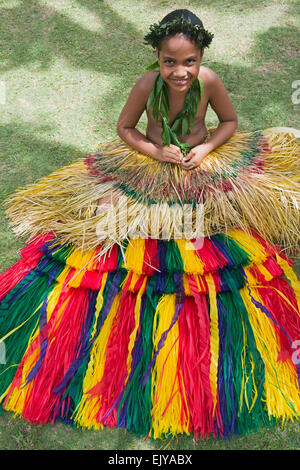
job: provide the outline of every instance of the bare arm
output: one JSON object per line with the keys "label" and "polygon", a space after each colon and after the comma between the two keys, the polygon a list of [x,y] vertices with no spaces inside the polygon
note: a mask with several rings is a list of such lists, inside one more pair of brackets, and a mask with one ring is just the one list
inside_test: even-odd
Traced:
{"label": "bare arm", "polygon": [[237,128],[238,124],[237,114],[221,79],[214,73],[212,73],[213,77],[209,85],[209,102],[212,108],[218,117],[219,123],[216,130],[207,143],[207,147],[210,152],[224,143],[231,137]]}
{"label": "bare arm", "polygon": [[132,147],[142,153],[150,156],[158,160],[165,161],[169,161],[174,163],[178,163],[182,156],[179,148],[173,145],[169,146],[160,146],[152,142],[136,129],[136,126],[141,116],[146,109],[147,101],[153,87],[155,78],[155,72],[148,72],[138,81],[132,89],[127,101],[120,114],[117,125],[117,132],[120,138]]}
{"label": "bare arm", "polygon": [[131,91],[126,103],[120,114],[117,125],[117,132],[120,138],[134,148],[142,153],[152,156],[156,150],[156,146],[151,142],[141,133],[135,128],[141,116],[146,108],[148,97],[151,91],[151,81],[149,76],[149,78],[144,75],[135,85]]}

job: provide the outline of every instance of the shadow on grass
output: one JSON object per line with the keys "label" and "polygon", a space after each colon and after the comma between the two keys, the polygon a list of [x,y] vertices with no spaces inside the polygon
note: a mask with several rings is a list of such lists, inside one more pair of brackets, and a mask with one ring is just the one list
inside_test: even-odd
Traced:
{"label": "shadow on grass", "polygon": [[36,136],[44,132],[51,132],[51,126],[47,125],[39,125],[25,124],[19,122],[15,124],[9,124],[0,126],[1,145],[0,160],[0,274],[7,269],[20,257],[18,251],[24,244],[24,240],[17,240],[14,236],[9,226],[9,221],[5,215],[5,208],[2,202],[18,188],[23,187],[36,181],[60,167],[67,165],[85,156],[88,152],[84,153],[69,145],[62,144],[59,142],[51,142]]}
{"label": "shadow on grass", "polygon": [[37,125],[19,123],[9,124],[0,126],[1,144],[2,150],[0,154],[0,163],[1,167],[0,178],[0,189],[1,187],[0,201],[4,198],[17,187],[26,185],[55,170],[85,156],[86,154],[69,145],[62,144],[59,142],[50,142],[37,136],[39,133],[51,131],[51,126],[47,125]]}
{"label": "shadow on grass", "polygon": [[[283,125],[284,126],[299,127],[297,120],[298,107],[292,104],[291,97],[293,91],[292,83],[300,72],[297,60],[300,40],[300,29],[290,26],[272,28],[258,35],[248,54],[253,66],[233,65],[212,60],[207,63],[223,80],[237,110],[239,118],[240,128],[251,130]],[[111,23],[122,23],[115,36],[109,36],[112,28],[107,29],[107,33],[99,35],[84,31],[56,12],[51,11],[45,19],[47,25],[52,24],[61,36],[46,44],[41,39],[37,46],[35,60],[41,60],[41,64],[46,67],[60,48],[62,54],[78,68],[91,66],[113,74],[119,74],[118,64],[110,65],[108,59],[111,54],[101,57],[101,61],[97,62],[94,46],[103,47],[110,52],[116,38],[115,50],[121,42],[122,48],[116,54],[116,60],[137,60],[136,55],[128,56],[127,51],[128,34],[137,36],[133,39],[140,52],[146,50],[137,31],[131,23],[121,21],[117,14],[101,1],[98,7],[91,1],[95,14],[101,14],[107,26]],[[2,169],[0,177],[3,181],[2,187],[4,192],[3,197],[14,189],[20,182],[20,174],[22,185],[30,183],[58,167],[70,163],[84,155],[71,146],[46,142],[37,135],[42,133],[46,134],[51,132],[51,126],[47,124],[43,125],[22,124],[18,122],[2,126],[0,130],[2,151]],[[10,67],[22,65],[22,60],[30,61],[33,56],[19,55],[18,43],[30,44],[36,31],[41,29],[43,16],[48,11],[32,0],[21,10],[15,13],[13,9],[6,13],[5,27],[7,35],[13,22],[20,31],[13,36],[9,63]],[[115,105],[121,109],[135,80],[130,83],[132,77],[127,77],[127,85],[119,89],[112,87],[108,93],[102,93],[99,99],[99,109],[109,109],[111,96],[115,96]],[[78,44],[72,56],[70,45],[65,44],[68,37],[69,44],[77,40],[83,49],[86,40],[89,45],[88,51],[83,54],[84,61],[78,51]],[[27,32],[23,27],[35,13],[39,19],[31,31]],[[144,68],[149,61],[144,55],[139,67]],[[88,52],[92,54],[89,62]],[[136,50],[133,46],[130,53]],[[281,116],[285,117],[284,123]],[[115,127],[115,122],[110,125]],[[95,44],[91,45],[95,38]]]}
{"label": "shadow on grass", "polygon": [[[143,35],[132,21],[127,20],[110,7],[107,2],[78,0],[78,4],[91,12],[102,24],[103,30],[95,32],[85,28],[62,12],[33,0],[14,8],[1,10],[3,20],[2,29],[2,71],[23,66],[27,67],[37,63],[41,71],[48,69],[54,60],[60,57],[76,69],[88,69],[115,76],[122,76],[122,87],[115,83],[107,93],[103,93],[99,99],[99,109],[109,109],[113,97],[116,106],[121,109],[134,83],[154,57],[150,48],[143,44]],[[228,88],[242,123],[251,129],[283,124],[288,125],[295,121],[294,112],[291,105],[291,82],[297,78],[295,69],[299,45],[299,29],[292,26],[273,27],[257,37],[254,45],[249,53],[253,66],[245,67],[211,61],[207,64],[218,73]],[[238,8],[259,8],[262,2],[251,0],[243,0],[236,5],[232,0],[222,0],[215,2],[208,0],[204,6],[219,9],[227,7]],[[288,115],[288,122],[279,123],[280,115]],[[163,6],[160,2],[152,0],[151,5]],[[263,5],[268,6],[271,1],[265,1]]]}
{"label": "shadow on grass", "polygon": [[[189,0],[188,5],[180,6],[182,5],[171,5],[168,11],[171,11],[180,8],[186,8],[190,10],[194,13],[201,18],[201,14],[202,4],[205,10],[211,8],[223,12],[228,10],[232,13],[238,14],[240,12],[244,13],[248,11],[257,9],[261,10],[262,8],[270,6],[274,3],[272,0],[239,0],[238,2],[235,0],[205,0],[205,2],[199,2],[199,0]],[[171,3],[167,0],[150,0],[149,3],[152,7],[166,7]]]}
{"label": "shadow on grass", "polygon": [[[120,16],[106,3],[99,1],[81,2],[83,7],[92,9],[94,16],[101,22],[104,29],[96,32],[89,30],[62,12],[33,0],[29,0],[14,8],[1,9],[2,22],[1,35],[2,62],[1,71],[9,70],[13,68],[38,63],[40,71],[49,68],[54,60],[60,57],[75,68],[96,70],[106,74],[120,73],[120,67],[124,67],[129,63],[139,63],[139,58],[144,52],[144,48],[142,35],[133,23]],[[136,43],[134,49],[129,47],[132,42]]]}
{"label": "shadow on grass", "polygon": [[288,126],[299,127],[299,106],[294,105],[292,101],[292,94],[294,90],[291,83],[300,75],[299,63],[296,59],[299,55],[300,29],[291,26],[289,27],[271,27],[265,32],[257,35],[256,39],[248,54],[249,60],[253,64],[248,66],[232,65],[222,62],[208,61],[207,65],[211,68],[222,78],[236,108],[241,126],[250,130],[275,126]]}

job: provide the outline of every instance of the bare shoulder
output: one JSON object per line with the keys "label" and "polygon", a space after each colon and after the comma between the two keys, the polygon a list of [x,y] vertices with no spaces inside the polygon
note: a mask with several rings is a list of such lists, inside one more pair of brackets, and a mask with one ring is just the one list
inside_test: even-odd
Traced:
{"label": "bare shoulder", "polygon": [[118,122],[118,129],[126,127],[135,127],[145,109],[146,109],[148,98],[150,94],[154,84],[157,72],[153,71],[150,71],[145,73],[142,77],[140,77],[131,90],[128,97],[126,102],[120,114]]}
{"label": "bare shoulder", "polygon": [[158,74],[158,72],[152,70],[145,73],[136,83],[133,88],[136,92],[149,96],[153,88],[155,80]]}
{"label": "bare shoulder", "polygon": [[226,103],[229,107],[229,102],[230,100],[228,94],[221,78],[211,69],[201,65],[199,74],[199,78],[202,78],[204,85],[204,90],[206,90],[207,97],[209,102],[217,106],[219,102]]}
{"label": "bare shoulder", "polygon": [[206,90],[208,102],[217,115],[220,121],[237,120],[236,112],[230,98],[220,77],[211,69],[202,65],[200,68],[199,78],[202,78],[204,83],[204,90]]}
{"label": "bare shoulder", "polygon": [[200,67],[199,78],[202,78],[205,84],[206,83],[208,85],[217,85],[221,83],[222,85],[222,81],[220,77],[211,69],[205,66],[202,66]]}

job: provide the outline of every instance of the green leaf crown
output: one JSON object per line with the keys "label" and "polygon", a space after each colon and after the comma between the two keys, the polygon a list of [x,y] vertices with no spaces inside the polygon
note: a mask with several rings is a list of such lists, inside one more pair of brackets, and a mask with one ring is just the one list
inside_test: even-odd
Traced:
{"label": "green leaf crown", "polygon": [[163,23],[153,24],[150,26],[150,30],[144,38],[145,43],[150,45],[154,48],[159,47],[161,42],[165,37],[172,36],[178,33],[182,33],[195,42],[200,48],[204,48],[209,46],[214,36],[214,35],[206,30],[203,25],[197,24],[193,24],[192,22],[181,17],[179,17],[171,21]]}

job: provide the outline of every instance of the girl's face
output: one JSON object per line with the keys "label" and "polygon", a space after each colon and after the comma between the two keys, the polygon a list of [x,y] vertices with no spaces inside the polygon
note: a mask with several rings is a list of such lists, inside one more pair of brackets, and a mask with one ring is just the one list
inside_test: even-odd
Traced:
{"label": "girl's face", "polygon": [[191,84],[198,76],[203,53],[203,48],[201,51],[195,42],[190,41],[184,34],[180,33],[170,38],[167,38],[162,41],[160,51],[157,50],[157,55],[160,68],[160,73],[168,88],[178,92],[184,92],[188,90]]}

